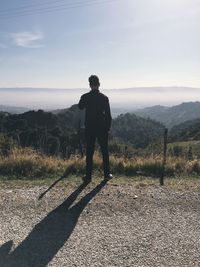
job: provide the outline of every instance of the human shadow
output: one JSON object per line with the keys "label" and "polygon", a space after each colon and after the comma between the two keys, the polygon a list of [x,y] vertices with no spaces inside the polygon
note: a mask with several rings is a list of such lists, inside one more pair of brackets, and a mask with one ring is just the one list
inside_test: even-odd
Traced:
{"label": "human shadow", "polygon": [[54,257],[60,249],[66,242],[72,233],[77,223],[79,217],[84,209],[91,200],[106,184],[106,181],[102,181],[101,183],[97,185],[94,189],[84,196],[81,200],[71,207],[70,207],[79,195],[87,185],[87,183],[82,184],[60,205],[52,211],[41,221],[36,225],[25,239],[9,254],[10,249],[12,245],[12,241],[5,243],[0,249],[0,266],[7,267],[45,267]]}

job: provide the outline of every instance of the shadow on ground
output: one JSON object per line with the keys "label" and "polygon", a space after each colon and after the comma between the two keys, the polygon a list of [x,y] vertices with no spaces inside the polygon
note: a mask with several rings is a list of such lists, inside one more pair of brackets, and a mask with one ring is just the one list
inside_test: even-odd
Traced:
{"label": "shadow on ground", "polygon": [[0,251],[0,266],[5,267],[45,267],[54,257],[60,249],[66,242],[72,233],[77,223],[79,217],[84,209],[91,200],[106,184],[106,181],[102,181],[101,183],[97,185],[94,189],[87,194],[78,202],[74,206],[70,207],[79,195],[84,189],[88,185],[85,183],[81,184],[64,202],[52,211],[40,222],[36,225],[25,239],[10,253],[13,243],[14,242],[10,241],[1,246]]}

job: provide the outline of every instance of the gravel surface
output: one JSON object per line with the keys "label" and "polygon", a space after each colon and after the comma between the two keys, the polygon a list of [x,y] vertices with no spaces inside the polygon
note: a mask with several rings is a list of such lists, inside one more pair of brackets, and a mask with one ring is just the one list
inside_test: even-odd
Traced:
{"label": "gravel surface", "polygon": [[48,186],[16,187],[11,189],[8,184],[0,189],[0,206],[1,210],[0,225],[0,267],[69,267],[73,266],[88,267],[102,266],[106,267],[123,266],[160,266],[190,266],[200,266],[200,186],[195,186],[179,188],[175,187],[161,187],[154,185],[115,184],[102,182],[97,184],[81,185],[67,185],[54,187],[40,202],[36,199]]}

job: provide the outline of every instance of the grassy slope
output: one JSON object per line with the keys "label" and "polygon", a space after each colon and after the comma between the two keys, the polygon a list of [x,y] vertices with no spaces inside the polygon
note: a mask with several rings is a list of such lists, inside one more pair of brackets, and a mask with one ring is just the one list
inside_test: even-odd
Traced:
{"label": "grassy slope", "polygon": [[176,142],[168,144],[169,149],[170,148],[174,148],[172,147],[178,146],[182,148],[184,153],[187,153],[189,148],[190,148],[191,146],[193,155],[198,157],[199,159],[200,157],[200,141],[184,141],[180,142]]}

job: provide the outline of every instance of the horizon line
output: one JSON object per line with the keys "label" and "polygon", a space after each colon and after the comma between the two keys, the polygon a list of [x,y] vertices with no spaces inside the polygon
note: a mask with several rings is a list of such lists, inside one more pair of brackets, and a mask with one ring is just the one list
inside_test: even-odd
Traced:
{"label": "horizon line", "polygon": [[[152,88],[164,88],[162,89],[171,88],[177,88],[182,89],[180,88],[191,89],[200,89],[200,87],[186,86],[175,85],[172,85],[168,86],[141,86],[118,88],[104,88],[100,87],[100,90],[125,90],[129,89]],[[24,86],[10,87],[12,86],[6,87],[4,87],[0,86],[0,90],[3,89],[28,89],[45,90],[87,90],[91,88],[87,87],[89,88],[78,88],[80,87],[69,88],[65,87],[67,88],[59,87],[60,88],[52,87],[40,87]]]}

